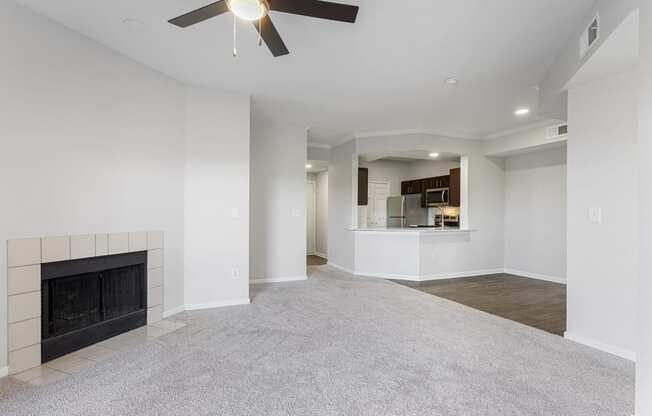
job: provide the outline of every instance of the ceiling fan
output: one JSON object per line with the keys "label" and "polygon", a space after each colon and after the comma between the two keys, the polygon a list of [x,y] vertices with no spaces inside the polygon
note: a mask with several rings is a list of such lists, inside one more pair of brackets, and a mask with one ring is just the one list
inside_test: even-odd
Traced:
{"label": "ceiling fan", "polygon": [[230,11],[234,16],[253,23],[259,34],[259,41],[264,40],[274,57],[290,54],[289,51],[275,27],[269,15],[269,11],[275,11],[318,18],[350,23],[355,23],[359,8],[358,6],[349,5],[317,0],[221,0],[169,20],[171,24],[184,28]]}

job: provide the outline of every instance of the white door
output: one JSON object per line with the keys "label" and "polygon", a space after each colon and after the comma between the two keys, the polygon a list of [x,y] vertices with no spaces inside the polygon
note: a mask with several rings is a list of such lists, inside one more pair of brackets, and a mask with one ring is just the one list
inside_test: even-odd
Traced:
{"label": "white door", "polygon": [[368,194],[367,221],[369,226],[383,227],[387,225],[387,198],[389,197],[390,191],[389,183],[385,182],[373,182],[369,181]]}
{"label": "white door", "polygon": [[308,182],[306,190],[306,207],[307,229],[307,255],[315,255],[316,237],[316,186],[315,182]]}

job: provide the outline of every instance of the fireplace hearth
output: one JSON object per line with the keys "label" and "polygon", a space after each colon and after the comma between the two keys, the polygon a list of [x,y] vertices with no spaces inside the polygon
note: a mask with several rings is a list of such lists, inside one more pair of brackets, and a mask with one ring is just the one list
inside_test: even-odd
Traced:
{"label": "fireplace hearth", "polygon": [[42,303],[41,318],[41,361],[46,362],[103,340],[145,325],[147,321],[147,251],[129,253],[49,263],[42,263],[41,268],[41,299]]}

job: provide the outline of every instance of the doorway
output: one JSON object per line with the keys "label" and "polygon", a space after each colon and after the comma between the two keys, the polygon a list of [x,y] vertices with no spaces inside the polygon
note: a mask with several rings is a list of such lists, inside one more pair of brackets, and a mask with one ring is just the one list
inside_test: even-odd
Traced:
{"label": "doorway", "polygon": [[369,181],[368,186],[367,226],[376,227],[387,227],[387,199],[390,195],[390,183],[382,181]]}

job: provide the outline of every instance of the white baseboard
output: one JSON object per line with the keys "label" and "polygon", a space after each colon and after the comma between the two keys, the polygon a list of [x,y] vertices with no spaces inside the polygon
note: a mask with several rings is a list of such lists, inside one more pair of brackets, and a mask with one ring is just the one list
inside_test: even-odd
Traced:
{"label": "white baseboard", "polygon": [[0,378],[3,378],[8,376],[9,372],[9,368],[7,367],[0,367]]}
{"label": "white baseboard", "polygon": [[243,305],[247,305],[251,303],[249,297],[244,299],[237,299],[222,301],[205,303],[195,304],[187,304],[184,306],[184,310],[189,311],[195,310],[210,309],[229,306]]}
{"label": "white baseboard", "polygon": [[355,275],[355,272],[352,270],[336,264],[331,262],[332,261],[328,261],[327,264],[327,265],[339,270],[345,272],[349,274]]}
{"label": "white baseboard", "polygon": [[328,258],[328,254],[327,253],[315,252],[315,254],[313,255],[315,255],[322,258],[326,259]]}
{"label": "white baseboard", "polygon": [[510,269],[504,269],[504,273],[518,276],[540,280],[563,284],[566,284],[566,277],[561,277],[545,275],[518,270]]}
{"label": "white baseboard", "polygon": [[615,355],[628,360],[632,361],[636,361],[636,356],[635,352],[629,350],[614,346],[610,345],[566,331],[563,337],[569,340],[610,354]]}
{"label": "white baseboard", "polygon": [[290,282],[299,281],[303,281],[307,280],[307,276],[292,276],[290,277],[267,278],[260,278],[254,279],[249,282],[252,284],[256,284],[275,283]]}
{"label": "white baseboard", "polygon": [[399,280],[421,282],[436,280],[441,280],[466,277],[489,275],[491,275],[503,273],[503,269],[484,269],[482,270],[469,271],[450,273],[444,273],[436,275],[427,275],[423,276],[373,273],[368,273],[357,271],[353,274],[357,276],[382,278],[385,279]]}
{"label": "white baseboard", "polygon": [[167,318],[171,316],[175,315],[184,311],[185,309],[184,305],[181,305],[179,306],[163,312],[163,318]]}

